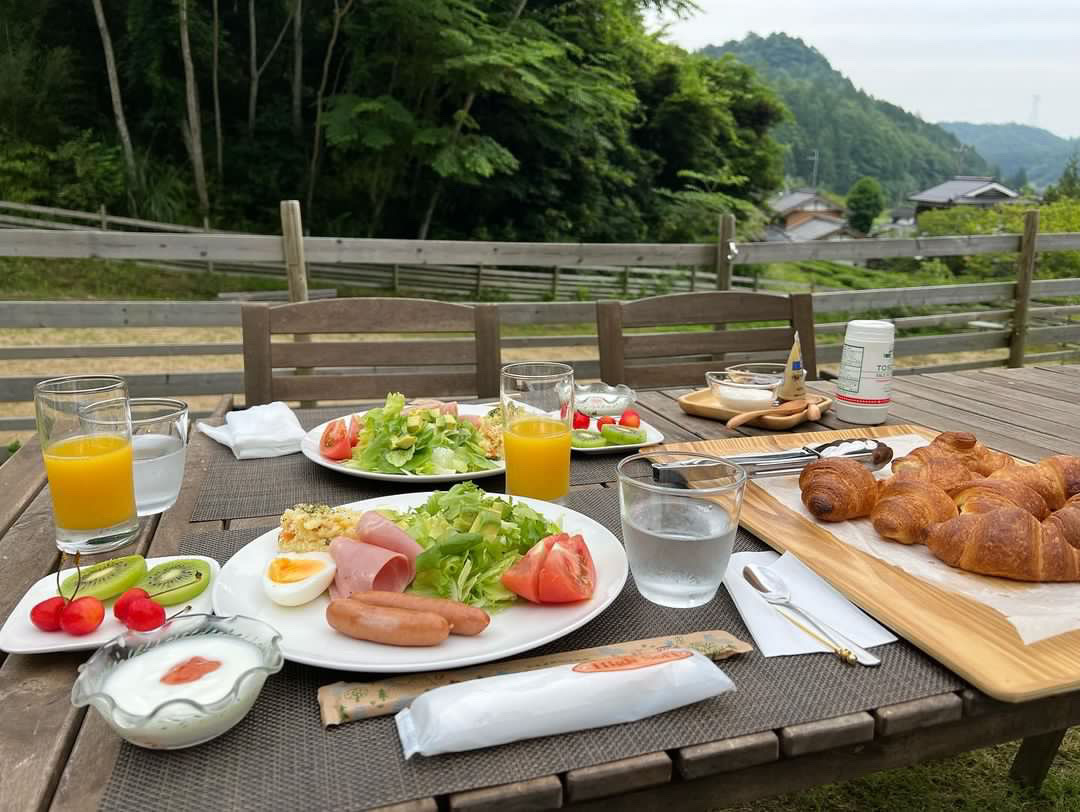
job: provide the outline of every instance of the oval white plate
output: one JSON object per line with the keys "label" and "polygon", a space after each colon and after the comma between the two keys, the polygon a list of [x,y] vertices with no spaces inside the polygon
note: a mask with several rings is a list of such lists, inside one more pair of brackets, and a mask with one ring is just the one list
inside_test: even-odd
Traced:
{"label": "oval white plate", "polygon": [[[496,468],[484,471],[437,475],[396,474],[366,471],[346,466],[340,462],[327,459],[319,453],[319,442],[325,428],[332,420],[323,423],[310,430],[301,441],[301,453],[311,461],[325,468],[353,476],[377,480],[416,483],[436,483],[462,481],[497,475],[505,473],[505,465],[503,460],[495,460]],[[493,408],[493,404],[470,404],[462,403],[458,406],[459,414],[476,415],[485,415]],[[353,412],[341,416],[347,420]],[[367,412],[355,412],[360,416]]]}
{"label": "oval white plate", "polygon": [[665,439],[663,433],[642,419],[640,425],[646,432],[646,438],[644,442],[637,444],[607,445],[594,448],[582,448],[572,447],[572,451],[587,454],[603,454],[634,450],[644,447],[659,444]]}
{"label": "oval white plate", "polygon": [[[617,597],[627,579],[628,565],[623,546],[609,530],[583,514],[555,504],[526,498],[517,498],[552,520],[561,520],[564,531],[583,534],[597,570],[597,582],[593,597],[580,603],[542,606],[521,601],[507,609],[492,613],[492,621],[482,634],[473,637],[453,636],[439,646],[414,648],[389,646],[352,639],[333,631],[324,618],[329,599],[326,594],[301,607],[282,607],[270,601],[263,592],[261,580],[267,561],[277,553],[278,530],[269,531],[242,548],[225,564],[213,588],[213,608],[218,615],[240,614],[256,617],[275,627],[282,635],[281,648],[286,659],[306,664],[356,672],[413,672],[447,669],[491,661],[525,651],[562,637],[597,616]],[[427,501],[430,491],[375,498],[345,505],[357,511],[384,507],[406,510]]]}
{"label": "oval white plate", "polygon": [[[61,631],[44,633],[31,623],[29,616],[30,609],[39,602],[56,595],[56,573],[41,578],[31,587],[12,611],[0,631],[0,649],[9,653],[32,654],[96,649],[128,629],[112,614],[113,599],[106,601],[105,617],[97,630],[85,636],[73,636]],[[194,554],[146,558],[147,569],[168,561],[183,559],[198,559],[207,563],[211,570],[211,584],[188,603],[165,607],[167,615],[174,614],[190,604],[189,614],[211,613],[211,594],[221,566],[212,558]],[[62,570],[61,579],[75,573],[75,568]]]}

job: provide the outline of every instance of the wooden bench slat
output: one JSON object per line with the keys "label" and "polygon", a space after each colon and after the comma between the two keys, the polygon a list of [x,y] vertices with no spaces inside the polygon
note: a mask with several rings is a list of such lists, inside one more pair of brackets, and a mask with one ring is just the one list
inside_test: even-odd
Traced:
{"label": "wooden bench slat", "polygon": [[963,702],[957,693],[946,693],[881,707],[871,712],[875,720],[875,728],[877,737],[884,737],[896,735],[920,728],[941,724],[960,719],[963,714]]}
{"label": "wooden bench slat", "polygon": [[873,740],[875,727],[874,718],[867,712],[858,712],[837,717],[789,726],[781,729],[779,735],[781,751],[788,758]]}
{"label": "wooden bench slat", "polygon": [[470,339],[445,339],[441,340],[416,340],[392,342],[370,342],[340,341],[297,343],[287,342],[271,342],[271,364],[275,367],[341,367],[436,364],[474,364],[476,360],[476,343]]}
{"label": "wooden bench slat", "polygon": [[566,800],[568,804],[624,793],[670,782],[672,775],[672,760],[665,752],[658,752],[568,771],[565,776]]}
{"label": "wooden bench slat", "polygon": [[305,399],[322,400],[367,399],[385,397],[387,392],[407,392],[412,396],[427,396],[446,397],[474,395],[477,384],[476,374],[465,372],[443,372],[439,373],[378,373],[370,375],[338,375],[274,376],[273,381],[273,399],[289,401]]}
{"label": "wooden bench slat", "polygon": [[675,764],[681,777],[687,781],[723,772],[729,772],[776,761],[780,755],[779,739],[774,731],[764,731],[713,742],[681,748],[675,752]]}
{"label": "wooden bench slat", "polygon": [[546,776],[539,778],[502,785],[451,794],[448,799],[448,807],[451,812],[530,812],[536,810],[561,808],[563,801],[563,788],[558,776]]}

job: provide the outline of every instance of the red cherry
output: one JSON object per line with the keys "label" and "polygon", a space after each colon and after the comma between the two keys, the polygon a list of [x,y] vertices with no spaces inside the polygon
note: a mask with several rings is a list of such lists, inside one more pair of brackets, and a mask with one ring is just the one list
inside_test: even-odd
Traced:
{"label": "red cherry", "polygon": [[48,632],[60,631],[61,625],[61,614],[67,604],[67,600],[59,595],[47,599],[33,606],[30,612],[30,619],[34,626],[43,631]]}
{"label": "red cherry", "polygon": [[113,607],[113,614],[119,621],[124,622],[132,602],[137,599],[150,597],[149,593],[145,590],[139,587],[135,587],[127,590],[118,598]]}
{"label": "red cherry", "polygon": [[638,413],[631,409],[627,409],[622,415],[619,420],[619,424],[631,428],[636,428],[640,427],[640,417]]}
{"label": "red cherry", "polygon": [[135,598],[128,607],[125,623],[130,629],[137,631],[150,631],[163,625],[165,621],[165,610],[161,605],[148,598]]}
{"label": "red cherry", "polygon": [[88,634],[96,630],[103,621],[105,611],[103,603],[97,597],[85,596],[71,601],[62,611],[60,617],[60,627],[69,634],[79,636]]}
{"label": "red cherry", "polygon": [[616,422],[614,417],[609,416],[605,416],[597,419],[596,424],[596,430],[599,431],[603,428],[604,425],[614,425]]}
{"label": "red cherry", "polygon": [[575,410],[573,418],[572,428],[576,430],[579,429],[588,429],[590,422],[589,416],[579,411]]}

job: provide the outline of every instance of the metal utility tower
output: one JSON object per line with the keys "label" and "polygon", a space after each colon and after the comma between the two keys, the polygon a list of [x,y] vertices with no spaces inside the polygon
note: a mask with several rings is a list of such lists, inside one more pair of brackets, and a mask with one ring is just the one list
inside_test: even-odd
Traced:
{"label": "metal utility tower", "polygon": [[1040,100],[1040,94],[1033,94],[1032,99],[1032,105],[1030,119],[1031,126],[1036,127],[1038,126],[1038,111]]}

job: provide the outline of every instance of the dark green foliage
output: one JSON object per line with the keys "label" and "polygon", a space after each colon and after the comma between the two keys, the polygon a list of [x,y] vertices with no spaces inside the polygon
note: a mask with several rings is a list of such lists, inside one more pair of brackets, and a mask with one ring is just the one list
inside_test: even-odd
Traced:
{"label": "dark green foliage", "polygon": [[[718,212],[750,212],[782,182],[782,151],[769,132],[786,115],[780,100],[744,64],[695,57],[646,33],[643,9],[689,10],[681,0],[401,0],[353,4],[328,59],[335,2],[303,0],[301,131],[292,127],[293,0],[256,1],[256,63],[262,67],[253,126],[248,126],[250,24],[248,0],[220,1],[219,63],[223,162],[217,167],[211,66],[214,41],[211,2],[187,3],[213,225],[238,230],[277,231],[280,199],[305,199],[314,173],[313,203],[304,212],[305,226],[314,234],[416,237],[432,211],[428,237],[551,240],[709,239],[715,232]],[[186,113],[176,3],[153,0],[103,0],[137,165],[137,181],[129,190],[106,75],[104,53],[90,1],[0,0],[0,198],[94,210],[102,203],[113,213],[201,225],[189,153],[180,132]],[[315,133],[316,105],[325,62],[328,66],[321,128]],[[318,165],[311,164],[315,138],[322,139]],[[281,45],[268,60],[280,32]]]}
{"label": "dark green foliage", "polygon": [[[1066,139],[1040,128],[1017,123],[999,124],[975,124],[964,122],[942,122],[940,126],[952,133],[962,142],[973,147],[989,161],[999,167],[1001,173],[1015,183],[1017,172],[1024,171],[1024,182],[1030,181],[1035,188],[1040,189],[1056,182],[1060,177],[1070,157],[1080,146],[1080,139]],[[1022,186],[1007,182],[1012,188],[1019,190]]]}
{"label": "dark green foliage", "polygon": [[799,39],[775,33],[764,38],[750,33],[746,38],[719,46],[708,46],[701,52],[716,58],[729,53],[762,73],[794,115],[776,130],[777,139],[789,148],[784,162],[787,174],[804,182],[812,181],[814,151],[818,154],[817,178],[820,186],[842,194],[860,177],[869,175],[879,179],[888,203],[899,202],[911,194],[957,174],[989,174],[989,167],[974,149],[963,144],[940,127],[857,89],[845,76],[833,69],[822,54]]}
{"label": "dark green foliage", "polygon": [[865,235],[869,233],[875,219],[884,209],[884,201],[881,187],[877,180],[871,177],[863,177],[853,184],[847,195],[848,222],[854,228]]}
{"label": "dark green foliage", "polygon": [[1047,188],[1044,197],[1044,202],[1051,203],[1067,200],[1080,200],[1080,154],[1074,152],[1066,164],[1058,183]]}

